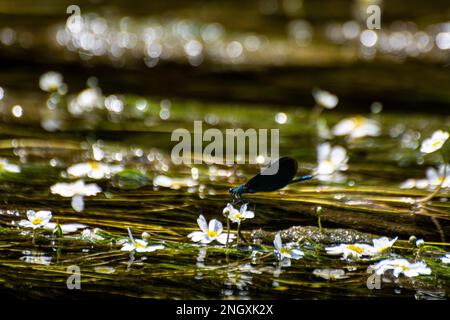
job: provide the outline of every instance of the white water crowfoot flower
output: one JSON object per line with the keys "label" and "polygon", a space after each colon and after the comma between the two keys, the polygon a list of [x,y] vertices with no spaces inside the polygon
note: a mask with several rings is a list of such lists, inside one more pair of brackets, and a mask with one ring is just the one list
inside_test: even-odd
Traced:
{"label": "white water crowfoot flower", "polygon": [[[66,234],[75,232],[81,229],[84,229],[88,227],[86,225],[74,223],[75,224],[59,224],[59,228],[60,227],[63,234]],[[49,231],[53,231],[57,228],[58,224],[56,223],[50,222],[46,224],[44,228],[45,229]]]}
{"label": "white water crowfoot flower", "polygon": [[229,234],[223,233],[223,226],[221,222],[213,218],[208,224],[206,220],[203,215],[200,215],[197,221],[201,231],[192,232],[188,236],[191,240],[195,242],[199,242],[203,244],[208,244],[215,240],[224,245],[227,243],[227,235],[229,238],[230,243],[235,237],[235,235],[230,233]]}
{"label": "white water crowfoot flower", "polygon": [[94,179],[101,179],[108,178],[112,175],[123,170],[125,168],[121,165],[109,165],[104,163],[93,161],[82,163],[73,165],[67,169],[68,174],[75,177],[88,177]]}
{"label": "white water crowfoot flower", "polygon": [[373,254],[380,254],[387,250],[391,248],[396,241],[397,241],[398,237],[393,238],[395,239],[390,240],[386,237],[382,237],[380,238],[371,240],[373,241]]}
{"label": "white water crowfoot flower", "polygon": [[439,130],[434,132],[431,138],[425,139],[422,143],[420,151],[423,153],[428,153],[426,154],[432,153],[442,148],[442,147],[449,137],[449,133],[441,130]]}
{"label": "white water crowfoot flower", "polygon": [[378,122],[361,116],[352,117],[344,119],[334,126],[333,131],[334,136],[349,136],[351,139],[360,138],[367,136],[378,136],[380,133],[380,128]]}
{"label": "white water crowfoot flower", "polygon": [[328,109],[332,109],[336,107],[339,101],[338,97],[335,95],[330,93],[330,92],[316,88],[312,90],[312,94],[315,100],[316,104],[323,107]]}
{"label": "white water crowfoot flower", "polygon": [[450,187],[450,166],[449,164],[443,165],[445,164],[441,164],[437,171],[436,169],[431,167],[427,169],[426,174],[428,182],[429,185],[433,186],[437,186],[441,185],[442,188]]}
{"label": "white water crowfoot flower", "polygon": [[[429,154],[438,150],[442,148],[445,143],[449,137],[449,133],[441,130],[439,130],[434,132],[431,138],[424,140],[421,146],[421,152]],[[416,200],[416,203],[425,203],[430,200],[437,196],[441,189],[444,185],[446,179],[448,166],[446,164],[446,160],[445,153],[441,151],[443,169],[442,176],[435,177],[439,183],[433,192],[427,196]],[[432,171],[428,171],[427,175],[431,174],[433,176]]]}
{"label": "white water crowfoot flower", "polygon": [[369,269],[374,270],[377,275],[382,275],[388,270],[393,270],[393,275],[396,277],[403,273],[406,277],[415,277],[421,275],[431,275],[431,269],[427,266],[425,262],[421,261],[415,263],[411,263],[405,259],[387,259],[379,262],[375,264],[370,266]]}
{"label": "white water crowfoot flower", "polygon": [[81,236],[82,239],[90,241],[102,241],[106,239],[98,233],[102,232],[101,231],[100,229],[96,228],[94,229],[86,229],[82,231]]}
{"label": "white water crowfoot flower", "polygon": [[142,239],[134,239],[130,229],[128,227],[129,238],[129,242],[123,244],[121,251],[136,252],[140,253],[151,252],[162,249],[164,249],[164,246],[159,244],[157,245],[149,245],[147,241]]}
{"label": "white water crowfoot flower", "polygon": [[84,196],[94,196],[101,192],[102,190],[98,185],[94,184],[85,184],[83,180],[79,180],[73,183],[57,183],[51,187],[51,194],[58,194],[64,197],[72,197],[71,203],[72,207],[75,211],[80,212],[84,210]]}
{"label": "white water crowfoot flower", "polygon": [[44,211],[46,210],[38,211],[36,212],[32,210],[28,210],[27,212],[27,216],[28,220],[21,220],[19,223],[20,226],[28,228],[37,229],[43,227],[45,227],[49,222],[52,217],[52,215],[51,211]]}
{"label": "white water crowfoot flower", "polygon": [[49,92],[57,91],[59,87],[63,84],[63,76],[59,73],[54,71],[50,71],[41,75],[39,81],[39,86],[41,90]]}
{"label": "white water crowfoot flower", "polygon": [[147,241],[138,239],[137,239],[132,243],[127,243],[122,246],[121,251],[127,251],[129,252],[134,251],[140,253],[148,252],[152,252],[160,249],[164,249],[164,245],[149,245]]}
{"label": "white water crowfoot flower", "polygon": [[64,197],[73,197],[74,195],[89,196],[94,196],[102,191],[100,187],[96,184],[85,184],[83,180],[79,180],[73,183],[57,183],[51,187],[51,193],[60,195]]}
{"label": "white water crowfoot flower", "polygon": [[297,260],[303,257],[304,255],[303,251],[293,248],[295,244],[293,243],[288,243],[283,246],[282,240],[279,232],[275,236],[274,241],[275,253],[278,259],[281,261],[285,259],[293,259]]}
{"label": "white water crowfoot flower", "polygon": [[21,171],[20,167],[16,165],[12,164],[9,163],[7,159],[0,159],[0,173],[4,171],[14,173],[20,173]]}
{"label": "white water crowfoot flower", "polygon": [[330,143],[324,143],[317,146],[318,160],[318,166],[315,172],[315,175],[323,175],[328,175],[332,174],[337,171],[345,171],[348,167],[347,163],[348,161],[348,157],[345,149],[341,146],[337,146],[331,147]]}
{"label": "white water crowfoot flower", "polygon": [[381,254],[387,250],[391,248],[398,238],[397,237],[391,240],[386,237],[382,237],[377,239],[373,239],[373,246],[365,244],[357,244],[359,243],[351,244],[342,244],[338,246],[330,247],[326,248],[327,253],[333,255],[343,255],[343,259],[347,259],[349,257],[359,258],[365,256],[373,256]]}
{"label": "white water crowfoot flower", "polygon": [[441,164],[437,170],[432,167],[427,168],[426,175],[426,179],[409,179],[405,181],[400,184],[400,188],[405,189],[413,189],[411,188],[425,189],[431,186],[432,187],[438,186],[442,184],[441,188],[446,188],[450,187],[450,165],[448,164],[445,165]]}
{"label": "white water crowfoot flower", "polygon": [[329,247],[325,248],[328,254],[333,255],[340,255],[344,256],[341,258],[346,259],[350,257],[359,258],[363,256],[371,256],[373,253],[373,247],[369,245],[365,244],[359,244],[355,243],[357,244],[341,244],[337,246]]}
{"label": "white water crowfoot flower", "polygon": [[230,219],[233,223],[237,223],[240,224],[242,220],[250,219],[254,218],[254,212],[247,210],[247,208],[248,204],[243,204],[239,210],[235,209],[232,204],[228,203],[226,207],[223,210],[223,214]]}
{"label": "white water crowfoot flower", "polygon": [[443,257],[441,259],[442,262],[448,264],[450,264],[450,253],[447,254]]}

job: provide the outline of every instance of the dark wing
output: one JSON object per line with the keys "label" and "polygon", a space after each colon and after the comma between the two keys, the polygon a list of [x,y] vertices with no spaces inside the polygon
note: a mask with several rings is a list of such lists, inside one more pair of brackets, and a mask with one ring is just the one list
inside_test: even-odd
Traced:
{"label": "dark wing", "polygon": [[[278,172],[273,175],[264,175],[260,173],[255,176],[246,183],[244,188],[244,192],[252,193],[257,192],[267,192],[274,191],[280,189],[284,187],[293,179],[296,174],[298,167],[297,161],[290,157],[283,157],[278,160]],[[266,169],[264,172],[269,169]]]}

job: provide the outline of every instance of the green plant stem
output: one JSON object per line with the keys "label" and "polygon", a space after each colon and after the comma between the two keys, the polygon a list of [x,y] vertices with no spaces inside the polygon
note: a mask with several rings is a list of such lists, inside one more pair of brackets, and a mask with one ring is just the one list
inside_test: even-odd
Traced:
{"label": "green plant stem", "polygon": [[226,247],[230,246],[229,245],[229,241],[230,231],[230,221],[228,217],[228,215],[226,219],[227,221],[227,232]]}
{"label": "green plant stem", "polygon": [[241,228],[241,224],[239,222],[237,229],[238,238],[239,242],[241,239],[245,244],[248,243],[244,236],[243,236]]}
{"label": "green plant stem", "polygon": [[322,208],[320,205],[319,207],[317,207],[316,211],[318,219],[318,223],[319,231],[322,232],[323,230],[321,222],[321,218]]}
{"label": "green plant stem", "polygon": [[237,229],[237,238],[238,236],[237,242],[239,243],[241,239],[241,233],[240,228],[241,224],[239,223],[238,222]]}
{"label": "green plant stem", "polygon": [[130,228],[128,226],[127,230],[129,235],[130,240],[134,246],[135,242],[135,241]]}

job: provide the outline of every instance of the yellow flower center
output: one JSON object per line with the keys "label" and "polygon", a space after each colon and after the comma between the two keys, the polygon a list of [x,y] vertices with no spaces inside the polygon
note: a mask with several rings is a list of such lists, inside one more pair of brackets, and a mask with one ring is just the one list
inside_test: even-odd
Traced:
{"label": "yellow flower center", "polygon": [[410,268],[406,266],[402,265],[395,265],[395,267],[399,267],[400,268],[404,271],[410,270]]}
{"label": "yellow flower center", "polygon": [[98,170],[100,169],[100,165],[96,162],[89,162],[89,165],[92,170]]}
{"label": "yellow flower center", "polygon": [[236,219],[242,219],[242,215],[239,213],[237,213],[232,216]]}
{"label": "yellow flower center", "polygon": [[326,165],[324,166],[331,167],[333,168],[334,166],[333,162],[330,160],[325,160],[322,162]]}
{"label": "yellow flower center", "polygon": [[207,235],[212,238],[215,237],[217,237],[218,236],[218,232],[214,231],[208,230]]}
{"label": "yellow flower center", "polygon": [[440,146],[441,142],[440,140],[436,140],[432,142],[431,145],[432,147],[436,147]]}
{"label": "yellow flower center", "polygon": [[42,223],[43,219],[41,218],[35,218],[30,222],[34,225],[38,225]]}
{"label": "yellow flower center", "polygon": [[147,246],[144,244],[139,242],[135,242],[135,244],[134,244],[136,248],[144,248]]}
{"label": "yellow flower center", "polygon": [[4,164],[2,163],[0,163],[0,171],[3,171],[4,169]]}
{"label": "yellow flower center", "polygon": [[284,247],[283,246],[280,250],[280,253],[286,255],[290,255],[291,252],[292,251]]}
{"label": "yellow flower center", "polygon": [[362,248],[355,245],[350,244],[352,245],[347,245],[347,248],[360,254],[364,251],[363,250]]}
{"label": "yellow flower center", "polygon": [[360,128],[365,122],[365,118],[361,116],[356,116],[358,117],[353,117],[352,120],[354,124],[355,129]]}

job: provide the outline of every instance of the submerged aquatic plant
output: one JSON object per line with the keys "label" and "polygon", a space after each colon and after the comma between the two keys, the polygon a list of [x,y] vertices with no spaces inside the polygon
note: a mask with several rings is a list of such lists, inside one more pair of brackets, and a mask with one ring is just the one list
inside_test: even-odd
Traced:
{"label": "submerged aquatic plant", "polygon": [[210,220],[209,225],[203,215],[200,215],[197,221],[199,227],[200,227],[201,231],[196,231],[189,234],[188,236],[191,240],[195,242],[199,242],[203,244],[209,244],[215,240],[224,245],[227,244],[227,240],[232,241],[235,237],[235,235],[230,233],[222,233],[223,229],[223,226],[221,222],[215,219]]}
{"label": "submerged aquatic plant", "polygon": [[405,259],[387,259],[379,262],[375,264],[370,266],[369,269],[373,270],[378,275],[382,275],[388,270],[392,270],[395,277],[398,277],[401,273],[408,277],[415,277],[421,275],[427,275],[431,274],[431,269],[427,266],[425,262],[421,261],[412,263]]}

